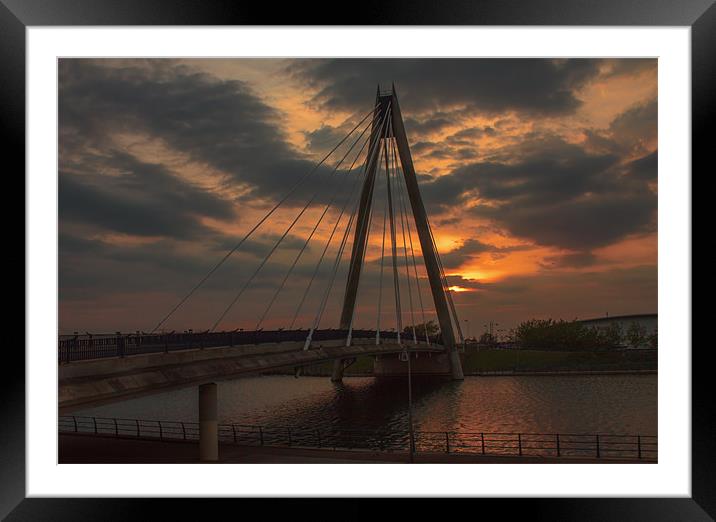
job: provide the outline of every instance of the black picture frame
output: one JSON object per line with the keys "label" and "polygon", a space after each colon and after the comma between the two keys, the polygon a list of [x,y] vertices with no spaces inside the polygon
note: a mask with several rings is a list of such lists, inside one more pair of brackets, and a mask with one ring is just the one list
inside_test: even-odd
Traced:
{"label": "black picture frame", "polygon": [[[25,171],[25,31],[28,26],[137,25],[408,25],[462,25],[691,26],[692,76],[692,173],[700,170],[703,177],[714,171],[706,166],[711,146],[706,126],[713,120],[716,83],[716,6],[712,0],[511,0],[432,2],[426,1],[364,1],[355,6],[353,18],[336,16],[341,11],[334,3],[282,3],[279,9],[269,3],[217,0],[0,0],[0,121],[7,134],[3,143],[5,161],[14,160],[6,172]],[[487,506],[499,509],[501,518],[523,512],[534,520],[714,520],[716,516],[716,428],[707,346],[704,351],[692,351],[692,497],[686,498],[521,499],[471,500],[482,504],[478,510],[485,515]],[[0,439],[0,515],[10,520],[67,520],[146,519],[150,506],[160,503],[164,519],[189,517],[207,508],[182,501],[123,499],[25,499],[25,401],[24,352],[7,348],[3,356],[3,370]],[[326,508],[310,505],[310,498],[297,501],[310,510]],[[244,516],[253,508],[242,507]],[[16,321],[12,332],[21,331]],[[216,500],[199,502],[230,502]]]}

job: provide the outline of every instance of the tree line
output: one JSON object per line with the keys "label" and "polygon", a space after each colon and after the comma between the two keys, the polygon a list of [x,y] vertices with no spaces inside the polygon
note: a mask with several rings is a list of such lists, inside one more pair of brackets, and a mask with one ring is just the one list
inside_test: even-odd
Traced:
{"label": "tree line", "polygon": [[[642,348],[646,347],[656,349],[658,343],[657,332],[647,333],[645,326],[638,322],[631,322],[625,329],[620,322],[613,322],[604,327],[588,326],[577,320],[533,319],[521,322],[516,329],[510,331],[507,341],[522,349],[528,349],[554,351],[592,351],[621,349],[627,346],[634,348]],[[424,323],[404,327],[401,335],[406,339],[412,338],[414,327],[418,340],[424,341],[426,328],[431,341],[441,343],[439,327],[433,320]],[[477,342],[482,345],[495,346],[499,344],[497,338],[485,331]]]}
{"label": "tree line", "polygon": [[602,328],[586,325],[576,320],[571,321],[547,319],[532,319],[522,322],[514,331],[514,340],[520,348],[542,350],[567,351],[592,350],[609,350],[622,348],[628,346],[635,348],[647,347],[656,349],[658,343],[656,331],[648,335],[645,326],[637,322],[631,322],[625,330],[619,322],[614,322]]}

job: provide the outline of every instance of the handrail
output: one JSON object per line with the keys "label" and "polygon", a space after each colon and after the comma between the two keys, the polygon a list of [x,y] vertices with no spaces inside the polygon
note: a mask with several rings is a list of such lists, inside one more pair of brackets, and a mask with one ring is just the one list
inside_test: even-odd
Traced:
{"label": "handrail", "polygon": [[[588,458],[656,461],[658,453],[657,436],[637,434],[580,433],[488,432],[464,432],[447,430],[443,431],[415,431],[415,452],[474,453],[488,455],[548,457],[584,457]],[[219,440],[223,443],[243,445],[381,451],[409,451],[409,431],[329,428],[324,430],[294,426],[244,425],[246,424],[218,424]],[[150,438],[162,440],[199,440],[199,423],[193,422],[78,416],[59,416],[58,429],[60,433],[84,433],[117,437]]]}
{"label": "handrail", "polygon": [[[69,336],[63,335],[58,340],[58,360],[61,364],[84,360],[97,359],[112,357],[123,357],[131,355],[157,353],[182,350],[253,345],[264,343],[305,342],[308,330],[290,330],[199,332],[194,331],[147,334],[140,332],[126,334],[119,332],[113,335],[94,335],[90,334]],[[316,342],[347,339],[348,330],[334,329],[315,330],[311,339]],[[375,339],[375,330],[352,330],[351,339]],[[397,333],[393,331],[381,331],[380,337],[388,341],[397,340]],[[429,340],[435,344],[440,344],[439,336]]]}

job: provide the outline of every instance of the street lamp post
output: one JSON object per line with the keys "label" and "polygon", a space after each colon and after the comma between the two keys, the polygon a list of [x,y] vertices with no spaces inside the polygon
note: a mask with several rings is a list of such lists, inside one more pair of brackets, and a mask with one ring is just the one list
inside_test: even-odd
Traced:
{"label": "street lamp post", "polygon": [[517,371],[519,371],[520,359],[520,349],[519,345],[516,347],[517,351]]}

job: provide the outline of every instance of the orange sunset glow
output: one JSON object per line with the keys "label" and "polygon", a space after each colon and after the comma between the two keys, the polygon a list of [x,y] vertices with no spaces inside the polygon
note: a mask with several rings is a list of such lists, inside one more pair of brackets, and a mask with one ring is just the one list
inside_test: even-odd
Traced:
{"label": "orange sunset glow", "polygon": [[[577,318],[657,312],[657,60],[651,59],[61,59],[59,65],[59,333],[150,330],[274,205],[372,109],[377,86],[395,85],[422,195],[460,321],[472,322],[474,334],[491,320],[508,329],[530,318]],[[344,203],[357,193],[361,161],[349,172],[350,161],[360,152],[347,142],[316,171],[317,181],[300,188],[167,323],[167,329],[207,330],[287,228],[285,239],[222,322],[222,328],[253,328],[309,236],[309,241],[262,324],[266,328],[287,327],[296,316],[296,326],[309,328],[331,277],[328,262],[340,237],[329,243],[325,270],[312,274]],[[376,199],[358,300],[356,327],[375,327],[381,265],[383,200]],[[321,325],[336,328],[346,275],[340,264]],[[429,318],[435,318],[424,268],[419,266],[421,290]],[[384,323],[390,328],[392,305],[386,298]],[[314,201],[292,226],[305,201]],[[304,290],[314,280],[303,305],[299,306]],[[332,172],[344,152],[348,159]],[[328,212],[312,233],[327,204]]]}

